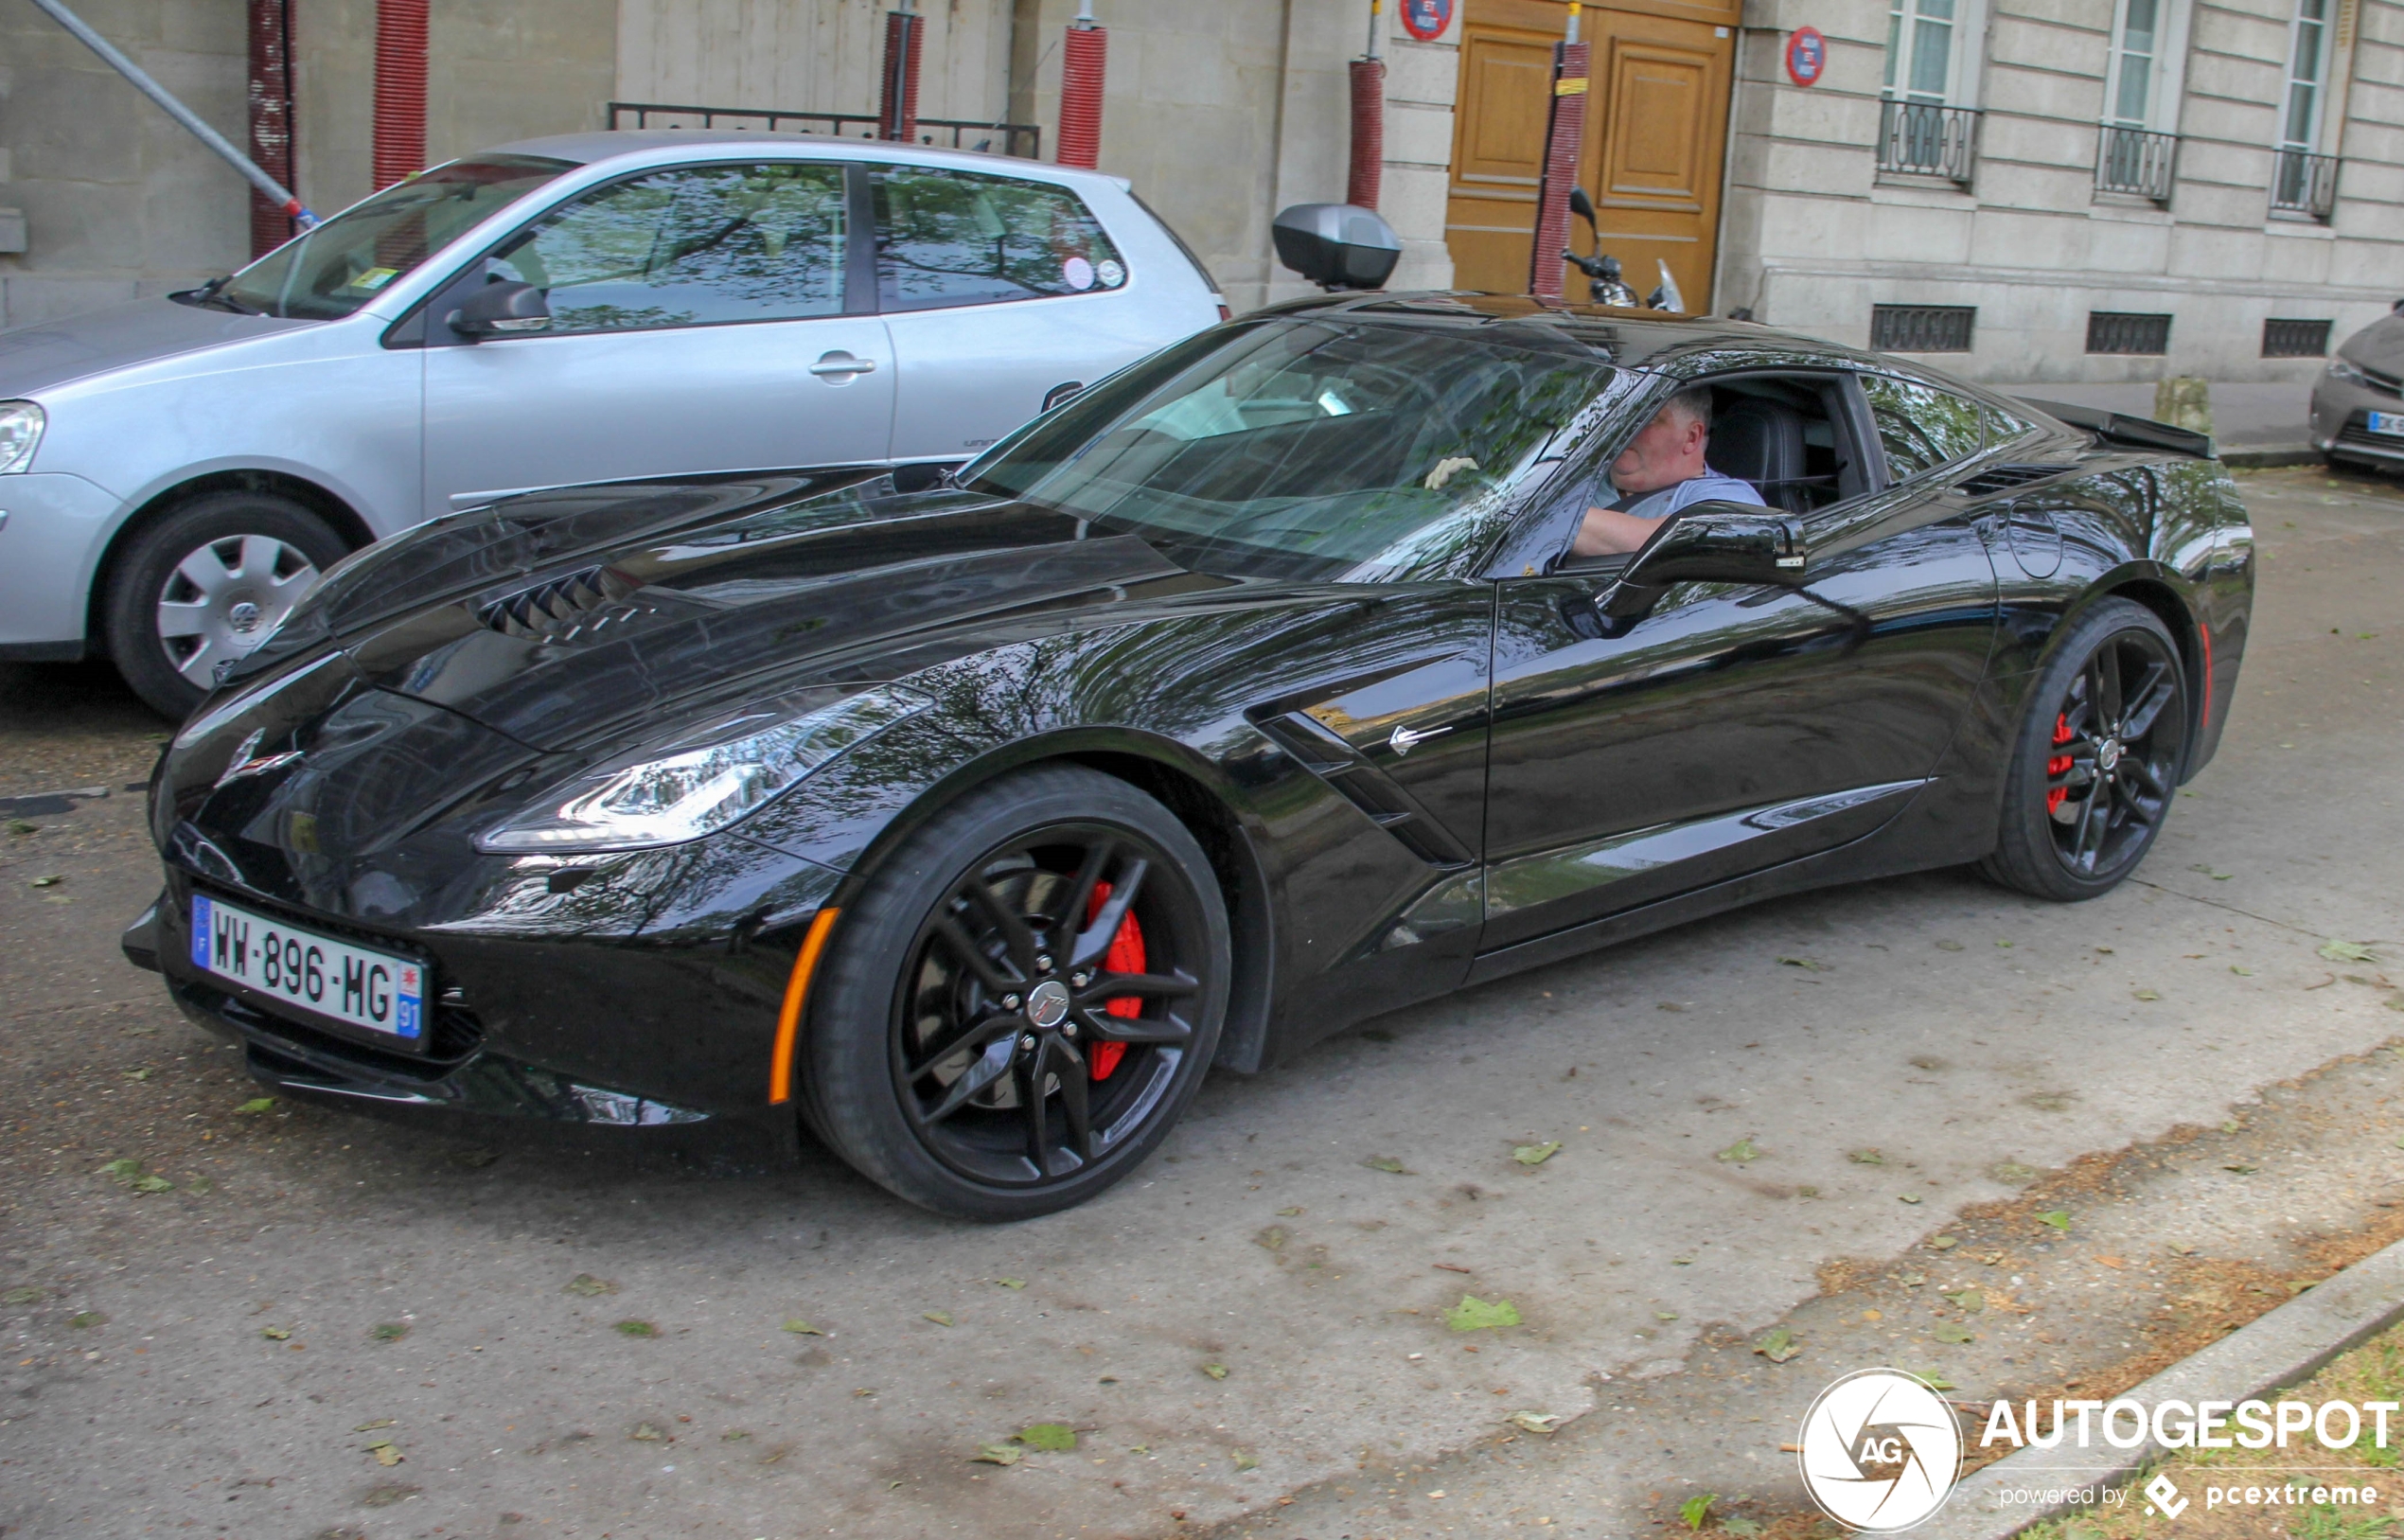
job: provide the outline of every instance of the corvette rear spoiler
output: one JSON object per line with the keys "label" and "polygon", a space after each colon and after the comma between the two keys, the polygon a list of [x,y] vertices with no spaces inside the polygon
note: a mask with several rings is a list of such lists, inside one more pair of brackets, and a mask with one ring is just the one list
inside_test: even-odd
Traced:
{"label": "corvette rear spoiler", "polygon": [[2211,435],[2151,419],[2116,413],[2101,408],[2022,397],[2028,405],[2066,424],[2090,431],[2108,442],[2141,448],[2161,450],[2209,459],[2218,456]]}

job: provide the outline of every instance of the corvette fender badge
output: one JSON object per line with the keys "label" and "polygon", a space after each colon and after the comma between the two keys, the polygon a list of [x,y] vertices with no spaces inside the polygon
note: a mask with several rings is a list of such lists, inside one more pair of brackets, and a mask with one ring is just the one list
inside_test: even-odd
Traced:
{"label": "corvette fender badge", "polygon": [[1397,727],[1389,736],[1388,745],[1399,758],[1406,755],[1410,750],[1423,740],[1450,732],[1452,727],[1447,726],[1424,730],[1416,730],[1406,727]]}

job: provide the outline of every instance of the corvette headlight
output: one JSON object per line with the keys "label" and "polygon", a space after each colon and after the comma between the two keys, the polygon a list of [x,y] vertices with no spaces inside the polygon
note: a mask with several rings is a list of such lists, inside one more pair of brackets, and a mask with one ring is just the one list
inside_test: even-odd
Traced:
{"label": "corvette headlight", "polygon": [[829,702],[817,691],[742,709],[669,741],[594,768],[533,806],[477,837],[477,847],[491,853],[513,854],[642,849],[687,841],[725,828],[762,806],[845,751],[932,705],[930,698],[899,686],[880,685]]}
{"label": "corvette headlight", "polygon": [[21,472],[28,468],[46,426],[46,415],[41,405],[28,401],[0,402],[0,473]]}

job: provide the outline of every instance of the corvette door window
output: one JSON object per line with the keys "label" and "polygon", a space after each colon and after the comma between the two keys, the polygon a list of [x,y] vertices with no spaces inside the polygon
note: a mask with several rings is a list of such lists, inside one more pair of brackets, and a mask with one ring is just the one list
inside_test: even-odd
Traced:
{"label": "corvette door window", "polygon": [[1883,375],[1863,375],[1861,380],[1885,456],[1890,481],[1900,482],[1978,452],[1985,446],[1984,410],[1979,404],[1923,383]]}
{"label": "corvette door window", "polygon": [[569,204],[508,243],[486,262],[489,276],[526,282],[545,291],[553,320],[544,335],[789,319],[837,314],[842,310],[845,236],[844,172],[840,166],[806,163],[682,167],[617,183]]}
{"label": "corvette door window", "polygon": [[1571,341],[1540,349],[1420,327],[1309,321],[1215,331],[1137,367],[1017,435],[961,474],[974,488],[1024,498],[1147,540],[1182,563],[1206,572],[1318,580],[1396,580],[1464,575],[1506,530],[1522,491],[1556,465],[1578,412],[1605,388],[1613,371]]}
{"label": "corvette door window", "polygon": [[930,168],[880,167],[871,172],[876,221],[880,306],[887,310],[910,310],[1113,291],[1129,279],[1124,260],[1085,204],[1068,188],[1026,180]]}

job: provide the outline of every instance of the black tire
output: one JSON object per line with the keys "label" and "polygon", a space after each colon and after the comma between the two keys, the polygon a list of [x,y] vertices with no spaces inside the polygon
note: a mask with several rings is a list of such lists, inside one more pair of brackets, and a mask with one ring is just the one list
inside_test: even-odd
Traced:
{"label": "black tire", "polygon": [[812,1129],[861,1174],[909,1201],[946,1215],[992,1223],[1028,1218],[1074,1206],[1123,1178],[1158,1146],[1200,1088],[1227,1010],[1231,942],[1224,901],[1207,857],[1190,831],[1162,805],[1121,780],[1079,766],[1051,765],[1014,773],[970,793],[906,839],[838,923],[810,997],[803,1089]]}
{"label": "black tire", "polygon": [[1998,844],[1979,868],[1991,881],[2055,902],[2085,900],[2112,891],[2139,865],[2158,837],[2183,775],[2191,695],[2179,646],[2161,619],[2140,604],[2117,597],[2102,600],[2073,623],[2033,684],[2006,780]]}
{"label": "black tire", "polygon": [[[104,633],[112,660],[132,689],[153,709],[179,722],[207,695],[215,664],[239,655],[274,627],[323,570],[347,554],[349,544],[315,512],[292,499],[267,492],[229,491],[199,495],[180,504],[137,536],[114,563],[103,603]],[[186,573],[201,571],[219,586],[205,591]],[[166,625],[189,625],[195,629],[169,637]],[[170,602],[186,619],[165,620]]]}

